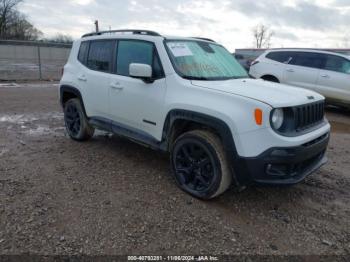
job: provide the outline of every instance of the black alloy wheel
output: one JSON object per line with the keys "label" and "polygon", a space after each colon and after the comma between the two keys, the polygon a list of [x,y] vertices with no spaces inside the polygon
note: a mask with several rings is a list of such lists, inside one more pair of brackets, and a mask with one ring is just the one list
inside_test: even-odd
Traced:
{"label": "black alloy wheel", "polygon": [[67,105],[65,113],[65,118],[66,126],[71,135],[75,137],[79,134],[81,127],[81,120],[80,115],[77,108],[75,104],[72,103],[72,104]]}
{"label": "black alloy wheel", "polygon": [[64,106],[64,119],[67,132],[72,139],[78,141],[85,141],[89,139],[93,136],[94,132],[94,128],[90,125],[84,111],[81,103],[79,99],[74,98],[67,101]]}
{"label": "black alloy wheel", "polygon": [[203,191],[209,188],[213,181],[215,169],[214,168],[214,162],[213,158],[210,153],[204,146],[199,143],[195,141],[188,141],[187,143],[183,143],[176,148],[175,155],[175,171],[180,183],[191,191]]}
{"label": "black alloy wheel", "polygon": [[171,162],[175,179],[180,188],[186,192],[198,198],[205,199],[209,199],[217,196],[225,191],[231,185],[231,174],[229,170],[224,150],[220,139],[214,134],[208,131],[199,130],[195,130],[185,133],[178,138],[177,138],[171,150]]}

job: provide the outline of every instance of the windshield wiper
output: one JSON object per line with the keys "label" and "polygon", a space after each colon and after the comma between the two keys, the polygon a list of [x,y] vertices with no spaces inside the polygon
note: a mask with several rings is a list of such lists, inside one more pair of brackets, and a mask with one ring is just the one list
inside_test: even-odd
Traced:
{"label": "windshield wiper", "polygon": [[237,77],[231,77],[225,78],[222,80],[227,80],[238,79],[242,79],[249,78],[249,76],[239,76]]}
{"label": "windshield wiper", "polygon": [[183,78],[190,80],[194,80],[211,81],[222,81],[235,79],[239,79],[248,78],[248,76],[244,76],[230,77],[205,77],[189,76],[183,76]]}
{"label": "windshield wiper", "polygon": [[189,76],[183,76],[183,78],[190,80],[209,80],[209,78],[203,77]]}

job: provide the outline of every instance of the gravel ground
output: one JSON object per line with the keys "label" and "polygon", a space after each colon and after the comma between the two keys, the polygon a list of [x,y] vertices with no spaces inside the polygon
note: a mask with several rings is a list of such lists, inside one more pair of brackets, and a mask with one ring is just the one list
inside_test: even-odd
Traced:
{"label": "gravel ground", "polygon": [[193,198],[178,189],[170,174],[168,156],[117,137],[99,131],[90,142],[82,143],[74,142],[65,135],[63,117],[58,102],[58,83],[27,83],[14,85],[0,84],[0,254],[86,254],[90,255],[123,254],[260,254],[268,255],[279,254],[307,255],[311,254],[350,255],[350,156],[350,114],[336,109],[328,109],[327,115],[333,126],[328,154],[329,163],[298,185],[286,188],[252,187],[240,193],[230,190],[220,197],[210,201],[201,201]]}

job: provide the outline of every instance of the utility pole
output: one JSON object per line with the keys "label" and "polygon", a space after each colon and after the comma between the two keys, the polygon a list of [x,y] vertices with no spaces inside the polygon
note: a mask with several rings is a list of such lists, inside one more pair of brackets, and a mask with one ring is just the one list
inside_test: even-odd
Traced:
{"label": "utility pole", "polygon": [[95,24],[95,29],[97,34],[99,31],[99,23],[97,19],[94,24]]}
{"label": "utility pole", "polygon": [[39,79],[42,80],[42,69],[41,56],[40,47],[38,43],[37,49],[37,53],[38,59]]}

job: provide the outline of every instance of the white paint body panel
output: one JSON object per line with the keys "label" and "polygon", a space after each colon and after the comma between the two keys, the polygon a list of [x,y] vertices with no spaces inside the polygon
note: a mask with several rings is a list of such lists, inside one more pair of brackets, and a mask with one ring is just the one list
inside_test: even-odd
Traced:
{"label": "white paint body panel", "polygon": [[153,137],[160,140],[163,131],[158,127],[144,122],[144,120],[153,122],[158,124],[160,119],[162,118],[164,105],[164,99],[167,88],[166,87],[165,79],[160,79],[148,84],[144,83],[142,80],[124,76],[116,75],[111,75],[111,82],[120,86],[121,89],[115,89],[111,88],[109,92],[109,100],[110,108],[109,119],[122,124],[144,131]]}
{"label": "white paint body panel", "polygon": [[[88,116],[105,116],[109,119],[137,129],[151,136],[161,142],[165,120],[169,112],[176,109],[187,110],[211,116],[224,121],[229,127],[235,143],[238,154],[243,157],[255,157],[271,147],[288,147],[297,146],[312,140],[330,131],[329,123],[319,129],[301,136],[293,137],[285,137],[277,134],[270,126],[270,113],[273,108],[278,107],[294,106],[309,103],[307,96],[314,96],[314,101],[324,100],[323,96],[311,91],[287,86],[283,86],[260,80],[242,79],[223,81],[192,81],[181,78],[174,70],[163,43],[164,38],[144,35],[105,35],[85,38],[82,40],[107,39],[115,38],[140,39],[155,43],[165,74],[165,78],[158,80],[151,84],[146,83],[139,79],[111,74],[98,75],[88,69],[82,71],[80,62],[76,59],[81,40],[75,41],[60,85],[70,85],[78,88],[81,93]],[[255,123],[254,111],[257,107],[263,111],[263,123],[260,127]],[[81,71],[86,72],[88,80],[82,84],[77,78]],[[143,122],[144,118],[157,124],[150,125]],[[117,89],[110,86],[118,83],[122,88]]]}
{"label": "white paint body panel", "polygon": [[343,101],[346,103],[350,103],[350,74],[339,73],[326,70],[320,70],[318,77],[316,91],[328,98],[336,100]]}

